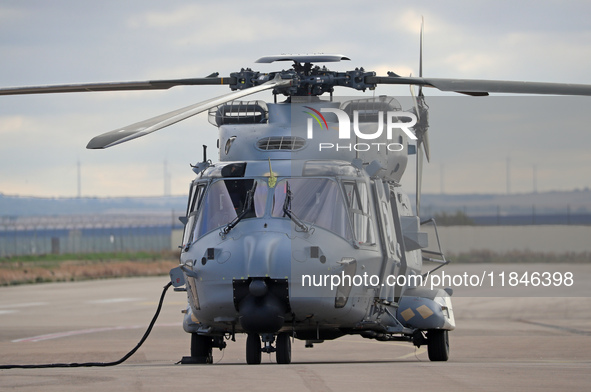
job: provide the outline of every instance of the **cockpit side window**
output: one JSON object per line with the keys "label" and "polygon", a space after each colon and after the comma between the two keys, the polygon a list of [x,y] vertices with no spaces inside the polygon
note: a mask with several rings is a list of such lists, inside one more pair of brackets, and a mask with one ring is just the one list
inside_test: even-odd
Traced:
{"label": "cockpit side window", "polygon": [[203,182],[201,183],[193,183],[190,192],[187,208],[187,221],[184,232],[183,237],[183,246],[192,241],[192,235],[196,217],[207,184]]}
{"label": "cockpit side window", "polygon": [[192,184],[190,190],[189,197],[188,201],[187,206],[186,216],[190,215],[189,214],[192,210],[194,204],[195,198],[195,193],[197,189],[197,184],[193,183]]}
{"label": "cockpit side window", "polygon": [[194,196],[190,202],[189,204],[189,208],[190,208],[189,212],[192,213],[197,211],[201,202],[206,186],[206,183],[199,183],[195,188]]}

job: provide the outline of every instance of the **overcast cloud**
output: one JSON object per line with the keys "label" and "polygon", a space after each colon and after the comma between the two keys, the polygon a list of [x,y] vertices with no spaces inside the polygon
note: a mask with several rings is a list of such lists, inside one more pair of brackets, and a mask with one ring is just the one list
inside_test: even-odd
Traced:
{"label": "overcast cloud", "polygon": [[[424,72],[425,76],[581,83],[591,84],[591,3],[582,1],[457,1],[373,2],[315,1],[282,2],[272,1],[220,1],[203,4],[192,1],[0,1],[0,87],[8,86],[202,77],[217,71],[221,76],[248,66],[264,72],[284,68],[286,64],[253,64],[257,57],[282,53],[343,53],[353,61],[331,65],[331,69],[346,70],[361,66],[384,75],[389,70],[403,75],[418,74],[418,36],[422,15],[425,19]],[[84,148],[92,136],[230,91],[225,86],[177,87],[167,91],[124,92],[0,97],[0,193],[39,196],[75,196],[77,192],[77,161],[82,165],[82,196],[162,195],[165,160],[171,177],[171,193],[184,194],[193,175],[188,165],[201,160],[201,144],[208,144],[213,157],[217,135],[205,113],[140,139],[105,150],[89,151]],[[590,187],[591,143],[589,128],[589,97],[544,101],[510,99],[504,103],[486,98],[462,98],[458,100],[428,88],[431,122],[432,161],[425,171],[424,191],[454,193],[481,192],[505,193],[507,166],[509,160],[512,192],[531,192],[535,165],[538,191]],[[378,87],[377,94],[408,95],[408,88]],[[498,114],[501,106],[518,110]],[[269,92],[256,97],[270,100]],[[478,120],[468,119],[467,113],[474,114]],[[409,189],[415,186],[409,177]]]}

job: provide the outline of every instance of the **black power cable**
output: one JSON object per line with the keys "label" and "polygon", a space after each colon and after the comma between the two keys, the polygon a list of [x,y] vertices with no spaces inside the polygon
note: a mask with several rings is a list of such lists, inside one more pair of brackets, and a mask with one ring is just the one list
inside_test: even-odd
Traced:
{"label": "black power cable", "polygon": [[164,286],[156,312],[143,336],[137,345],[128,353],[123,357],[117,361],[111,362],[98,362],[76,363],[61,363],[49,364],[27,365],[0,365],[0,369],[12,369],[16,368],[23,369],[46,368],[58,368],[81,367],[106,367],[118,365],[122,363],[132,356],[141,346],[145,341],[149,335],[160,313],[165,295],[167,291],[172,284],[170,281],[166,286]]}

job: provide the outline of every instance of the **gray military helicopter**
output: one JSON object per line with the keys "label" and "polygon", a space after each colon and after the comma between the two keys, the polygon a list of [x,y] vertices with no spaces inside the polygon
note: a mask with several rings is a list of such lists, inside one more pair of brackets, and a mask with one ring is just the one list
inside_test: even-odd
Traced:
{"label": "gray military helicopter", "polygon": [[[281,55],[259,58],[258,63],[292,62],[291,69],[265,73],[246,68],[222,78],[215,73],[205,78],[11,88],[0,89],[0,95],[100,91],[167,89],[179,85],[230,85],[231,93],[124,127],[93,138],[86,147],[101,150],[148,134],[207,110],[210,122],[218,128],[219,163],[207,159],[205,148],[202,161],[192,167],[197,176],[191,184],[186,215],[180,219],[185,225],[179,265],[170,272],[175,290],[187,292],[188,304],[184,312],[183,329],[191,335],[190,356],[184,357],[182,363],[211,363],[213,348],[222,348],[239,333],[247,333],[246,362],[259,365],[262,353],[275,352],[278,364],[290,364],[292,339],[304,340],[307,347],[352,333],[381,341],[408,341],[416,346],[427,345],[430,361],[447,361],[449,354],[449,332],[455,328],[450,289],[430,289],[421,284],[428,273],[423,272],[423,260],[432,261],[440,267],[448,263],[440,248],[427,250],[427,234],[420,231],[422,223],[419,218],[422,157],[429,159],[428,114],[422,87],[479,96],[492,92],[542,94],[591,95],[590,85],[432,78],[422,77],[422,65],[418,77],[405,77],[392,73],[382,77],[362,68],[338,73],[318,64],[348,60],[344,55],[315,54],[311,55]],[[420,87],[413,108],[405,112],[396,98],[381,96],[366,98],[337,99],[332,95],[336,86],[363,91],[375,89],[379,84],[402,84]],[[415,209],[400,184],[411,154],[417,154],[417,187]],[[267,90],[272,91],[275,101],[238,101],[244,97]]]}

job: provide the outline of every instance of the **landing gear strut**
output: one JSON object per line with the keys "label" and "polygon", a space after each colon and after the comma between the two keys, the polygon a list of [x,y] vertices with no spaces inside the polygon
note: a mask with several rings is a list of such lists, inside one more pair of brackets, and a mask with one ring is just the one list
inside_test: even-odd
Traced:
{"label": "landing gear strut", "polygon": [[[276,347],[271,346],[275,340],[275,336],[269,332],[261,335],[254,333],[249,333],[247,336],[246,349],[246,359],[248,364],[260,364],[261,360],[262,352],[269,353],[276,352],[276,361],[280,364],[287,364],[291,363],[291,342],[289,333],[283,332],[277,335]],[[261,347],[261,337],[265,347]]]}
{"label": "landing gear strut", "polygon": [[181,359],[180,364],[209,364],[213,363],[212,349],[215,347],[221,350],[225,348],[226,346],[223,336],[210,336],[200,335],[196,333],[191,333],[191,356],[186,356]]}
{"label": "landing gear strut", "polygon": [[212,346],[213,348],[213,338],[209,336],[200,335],[196,333],[191,333],[191,357],[184,357],[181,361],[182,364],[208,364],[213,363]]}

